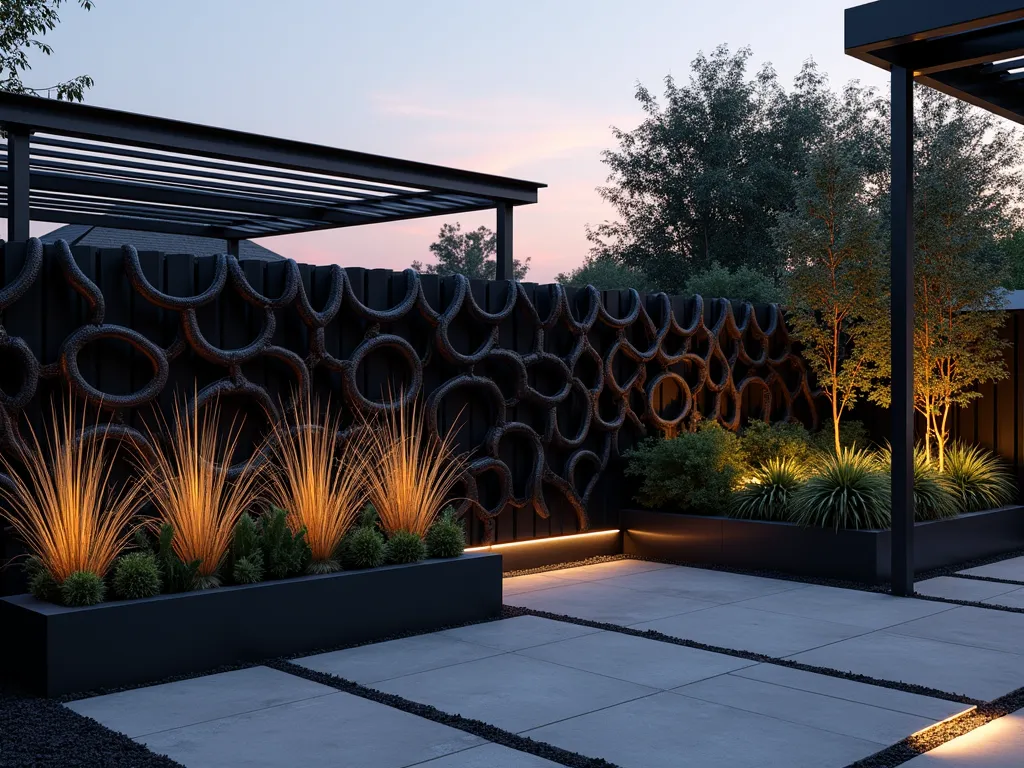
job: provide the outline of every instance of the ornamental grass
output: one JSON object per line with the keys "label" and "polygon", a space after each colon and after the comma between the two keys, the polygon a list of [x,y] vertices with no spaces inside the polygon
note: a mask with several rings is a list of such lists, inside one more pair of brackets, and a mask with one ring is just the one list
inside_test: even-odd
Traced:
{"label": "ornamental grass", "polygon": [[[914,485],[913,492],[915,512],[915,520],[919,522],[945,519],[956,516],[960,513],[959,495],[955,486],[947,474],[939,471],[936,465],[931,462],[923,448],[917,447],[914,452]],[[891,474],[892,462],[892,454],[891,447],[886,447],[878,452],[879,462],[884,471]]]}
{"label": "ornamental grass", "polygon": [[947,447],[945,455],[945,472],[955,488],[961,511],[965,513],[997,508],[1011,503],[1016,495],[1016,485],[1012,475],[995,455],[978,447],[958,441]]}
{"label": "ornamental grass", "polygon": [[400,392],[397,398],[391,397],[389,407],[367,429],[365,477],[369,500],[378,513],[381,525],[389,537],[401,530],[424,537],[438,514],[445,506],[465,466],[464,457],[455,453],[454,428],[443,439],[428,434],[423,411],[415,400],[408,404]]}
{"label": "ornamental grass", "polygon": [[88,574],[102,580],[134,533],[133,518],[142,502],[141,487],[136,483],[125,483],[115,490],[111,483],[111,472],[120,446],[117,442],[109,450],[106,430],[97,422],[90,436],[78,437],[86,426],[85,414],[76,420],[73,403],[69,398],[60,417],[52,406],[50,426],[42,441],[29,424],[27,450],[21,457],[23,472],[7,457],[0,453],[0,464],[11,480],[11,487],[0,486],[0,495],[9,511],[5,516],[37,562],[60,587],[74,574]]}
{"label": "ornamental grass", "polygon": [[830,527],[836,529],[887,529],[891,522],[891,488],[889,475],[881,470],[875,458],[866,451],[843,447],[838,454],[824,454],[819,460],[814,473],[793,496],[792,521],[808,527]]}
{"label": "ornamental grass", "polygon": [[193,397],[191,403],[176,405],[172,423],[163,423],[166,441],[149,431],[154,453],[151,462],[143,467],[143,484],[155,508],[157,518],[150,523],[156,531],[168,525],[173,529],[172,550],[183,564],[197,563],[197,588],[220,586],[219,570],[231,545],[233,529],[239,518],[254,502],[260,489],[260,482],[252,466],[254,456],[247,459],[235,480],[229,478],[231,458],[238,444],[243,420],[233,419],[222,440],[217,436],[221,410],[218,402],[199,410],[197,398]]}
{"label": "ornamental grass", "polygon": [[745,479],[744,483],[732,496],[729,513],[733,517],[743,519],[771,521],[784,521],[789,519],[794,493],[805,483],[806,473],[803,461],[792,457],[776,456],[766,460],[763,465],[755,469]]}
{"label": "ornamental grass", "polygon": [[339,415],[330,411],[329,404],[322,416],[318,401],[307,393],[294,398],[294,426],[279,422],[274,425],[269,451],[275,465],[268,476],[268,495],[273,504],[287,512],[287,523],[294,533],[305,530],[305,539],[311,551],[310,573],[327,573],[339,570],[339,546],[358,515],[365,501],[363,482],[365,471],[363,454],[353,440],[348,440],[338,449],[337,438],[341,426]]}

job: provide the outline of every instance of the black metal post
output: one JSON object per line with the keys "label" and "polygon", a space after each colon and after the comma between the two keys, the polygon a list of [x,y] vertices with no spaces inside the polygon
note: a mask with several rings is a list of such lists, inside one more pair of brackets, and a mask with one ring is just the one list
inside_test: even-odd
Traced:
{"label": "black metal post", "polygon": [[514,280],[513,243],[513,206],[504,202],[497,205],[496,250],[496,280]]}
{"label": "black metal post", "polygon": [[30,192],[29,159],[29,131],[20,126],[6,126],[7,134],[7,159],[8,171],[7,190],[8,212],[7,223],[8,239],[12,241],[26,241],[29,237],[30,214],[29,199]]}
{"label": "black metal post", "polygon": [[237,258],[239,257],[240,249],[240,241],[237,239],[227,239],[227,253],[236,257]]}
{"label": "black metal post", "polygon": [[914,541],[913,461],[914,439],[913,377],[914,288],[913,157],[913,71],[893,64],[891,71],[891,380],[892,510],[891,590],[894,595],[912,595],[914,591]]}

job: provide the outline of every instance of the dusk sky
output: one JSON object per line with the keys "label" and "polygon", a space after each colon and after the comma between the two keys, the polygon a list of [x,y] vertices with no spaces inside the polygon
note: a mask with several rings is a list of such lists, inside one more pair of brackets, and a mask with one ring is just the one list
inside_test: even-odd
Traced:
{"label": "dusk sky", "polygon": [[[726,3],[703,0],[524,0],[500,4],[459,0],[352,2],[345,0],[99,0],[88,14],[72,2],[61,9],[62,24],[45,39],[57,49],[50,58],[33,55],[34,69],[24,78],[27,85],[41,86],[85,72],[97,81],[86,97],[91,104],[545,182],[538,204],[516,209],[516,257],[532,256],[529,280],[543,282],[581,263],[589,248],[584,229],[614,215],[595,190],[608,176],[599,154],[614,145],[610,125],[630,130],[643,118],[633,93],[638,80],[658,94],[667,73],[685,81],[692,57],[721,43],[754,48],[754,69],[770,60],[788,87],[804,60],[813,56],[837,88],[850,79],[884,87],[885,73],[843,55],[843,10],[860,0],[730,0]],[[433,218],[260,240],[265,245],[299,261],[403,269],[414,259],[429,260],[428,247],[447,218]],[[492,213],[457,216],[464,229],[494,224]],[[34,225],[34,235],[54,228],[50,225]]]}

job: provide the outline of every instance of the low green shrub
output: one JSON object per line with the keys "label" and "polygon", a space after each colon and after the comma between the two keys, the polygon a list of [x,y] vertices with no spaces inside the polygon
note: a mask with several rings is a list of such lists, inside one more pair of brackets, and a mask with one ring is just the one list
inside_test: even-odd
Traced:
{"label": "low green shrub", "polygon": [[804,526],[858,529],[885,529],[891,526],[891,492],[889,475],[879,469],[877,461],[866,451],[843,447],[839,454],[823,453],[818,460],[812,475],[794,494],[792,502],[792,520]]}
{"label": "low green shrub", "polygon": [[425,541],[428,556],[432,558],[454,558],[463,554],[466,542],[463,526],[456,516],[454,508],[448,506],[438,517],[428,531]]}
{"label": "low green shrub", "polygon": [[[844,418],[840,423],[840,445],[844,448],[856,448],[867,449],[872,443],[868,430],[862,422]],[[812,445],[817,451],[835,454],[834,435],[834,430],[830,419],[821,425],[820,429],[810,435]]]}
{"label": "low green shrub", "polygon": [[385,546],[384,559],[389,564],[404,564],[417,562],[425,559],[427,553],[425,543],[419,535],[408,531],[396,531],[388,539]]}
{"label": "low green shrub", "polygon": [[[946,474],[939,472],[936,463],[930,462],[922,448],[916,448],[914,454],[914,490],[915,520],[921,522],[955,517],[959,512],[959,496],[956,488]],[[881,468],[891,475],[892,459],[891,448],[887,447],[879,451],[878,457]]]}
{"label": "low green shrub", "polygon": [[60,591],[58,583],[37,557],[31,556],[25,561],[24,571],[30,594],[38,600],[54,603],[60,603]]}
{"label": "low green shrub", "polygon": [[163,523],[155,540],[143,529],[138,530],[135,537],[136,549],[153,554],[158,567],[163,593],[177,593],[198,589],[198,572],[200,564],[198,560],[188,564],[182,562],[173,549],[174,528],[168,523]]}
{"label": "low green shrub", "polygon": [[287,512],[273,505],[269,511],[261,516],[258,524],[260,546],[262,551],[264,571],[268,578],[281,579],[299,575],[305,571],[312,557],[309,546],[305,539],[305,529],[301,530],[293,534],[287,523]]}
{"label": "low green shrub", "polygon": [[740,432],[740,442],[745,461],[753,468],[765,467],[773,458],[794,462],[805,466],[812,459],[814,452],[810,434],[803,425],[790,423],[768,424],[762,421],[753,421]]}
{"label": "low green shrub", "polygon": [[243,513],[234,527],[231,546],[228,557],[228,571],[234,584],[251,584],[260,582],[264,579],[263,554],[260,542],[260,531],[258,525],[250,514]]}
{"label": "low green shrub", "polygon": [[978,447],[957,441],[946,448],[944,471],[956,490],[961,511],[966,513],[996,508],[1010,504],[1016,498],[1016,487],[1012,475],[995,455]]}
{"label": "low green shrub", "polygon": [[791,457],[777,457],[768,459],[763,465],[753,470],[745,479],[744,485],[733,494],[729,512],[732,517],[751,520],[784,521],[789,519],[792,502],[794,493],[803,485],[806,473],[803,466],[799,460]]}
{"label": "low green shrub", "polygon": [[737,435],[724,429],[717,422],[702,422],[696,431],[684,433],[672,439],[651,438],[626,453],[626,476],[641,478],[642,482],[635,499],[646,507],[675,509],[695,514],[718,515],[727,511],[732,490],[745,467],[740,440]]}
{"label": "low green shrub", "polygon": [[385,561],[385,541],[381,532],[371,525],[359,525],[349,532],[343,540],[340,549],[341,561],[344,568],[355,570],[380,567]]}
{"label": "low green shrub", "polygon": [[116,561],[112,579],[112,589],[115,596],[120,599],[141,599],[155,596],[160,594],[161,586],[160,571],[154,556],[151,552],[138,551],[124,554]]}
{"label": "low green shrub", "polygon": [[76,571],[68,576],[60,586],[60,601],[63,605],[71,607],[82,607],[95,605],[103,601],[105,594],[105,586],[101,577],[94,573],[86,571]]}

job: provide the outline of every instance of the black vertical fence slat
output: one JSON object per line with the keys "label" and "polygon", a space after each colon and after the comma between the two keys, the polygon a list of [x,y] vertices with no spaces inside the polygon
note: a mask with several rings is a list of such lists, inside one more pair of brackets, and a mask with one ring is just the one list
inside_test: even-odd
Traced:
{"label": "black vertical fence slat", "polygon": [[[175,402],[192,396],[196,387],[196,377],[192,374],[194,353],[187,346],[170,364],[168,385],[161,396],[161,407],[166,412],[172,408]],[[189,297],[195,295],[195,272],[193,266],[194,257],[178,254],[169,254],[164,257],[164,278],[165,292],[174,297]],[[167,311],[167,315],[173,317],[174,327],[173,340],[182,336],[181,312]]]}

